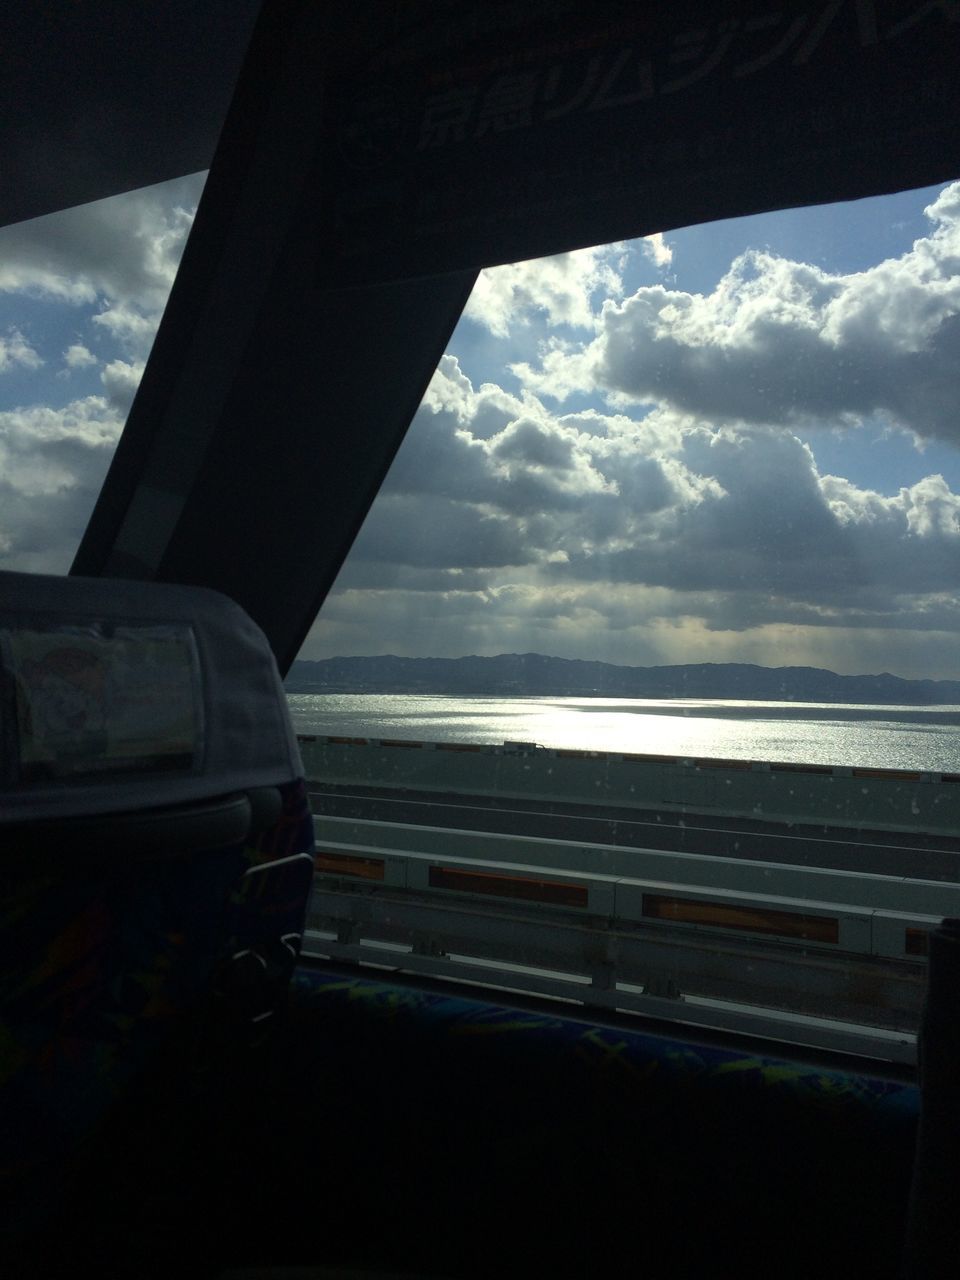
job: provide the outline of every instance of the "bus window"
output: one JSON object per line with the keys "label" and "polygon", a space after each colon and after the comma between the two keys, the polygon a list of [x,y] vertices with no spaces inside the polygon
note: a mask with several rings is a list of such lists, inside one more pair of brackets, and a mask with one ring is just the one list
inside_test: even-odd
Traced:
{"label": "bus window", "polygon": [[176,273],[206,175],[199,174],[0,228],[0,455],[0,569],[65,574],[78,546],[132,402]]}
{"label": "bus window", "polygon": [[[950,338],[957,324],[960,183],[878,198],[748,217],[484,271],[380,493],[287,682],[329,847],[324,873],[353,875],[487,896],[573,903],[686,945],[694,937],[750,955],[765,944],[841,954],[827,984],[786,1002],[795,1015],[849,1022],[876,1015],[878,1031],[901,1037],[915,1028],[928,924],[957,909],[954,835],[960,823],[960,684],[955,659],[960,493]],[[575,995],[585,969],[558,944],[548,981],[542,941],[499,958],[529,969],[532,988]],[[803,988],[804,973],[788,966],[748,991],[718,973],[700,995],[778,1008],[777,983]],[[895,1015],[853,1007],[849,958],[884,966]],[[648,982],[638,970],[617,989],[669,995],[691,991],[683,961],[674,957]],[[470,869],[452,857],[500,863],[499,880]],[[600,879],[571,885],[571,869]],[[646,893],[650,879],[673,886]]]}

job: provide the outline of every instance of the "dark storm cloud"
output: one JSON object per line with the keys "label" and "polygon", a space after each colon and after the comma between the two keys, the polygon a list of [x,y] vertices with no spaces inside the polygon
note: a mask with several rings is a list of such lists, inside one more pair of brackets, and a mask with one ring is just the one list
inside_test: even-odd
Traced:
{"label": "dark storm cloud", "polygon": [[764,593],[777,604],[764,612],[770,620],[797,620],[790,609],[802,605],[804,621],[832,625],[838,617],[858,611],[912,614],[915,604],[890,607],[899,598],[955,591],[960,550],[960,500],[939,476],[928,477],[891,499],[862,490],[840,478],[819,476],[810,448],[781,431],[742,428],[710,432],[704,429],[686,432],[684,454],[692,469],[708,466],[720,489],[706,492],[700,502],[671,510],[657,528],[637,534],[628,544],[594,549],[550,566],[552,576],[666,587],[679,591],[732,593],[721,609],[725,625],[734,625],[736,614],[755,593]]}
{"label": "dark storm cloud", "polygon": [[719,597],[706,609],[695,608],[695,612],[706,619],[706,625],[712,631],[743,631],[758,627],[773,626],[842,628],[846,630],[885,630],[919,632],[956,632],[960,624],[960,597],[903,594],[893,597],[884,589],[864,587],[853,596],[848,594],[829,605],[825,602],[816,605],[756,592],[743,592]]}
{"label": "dark storm cloud", "polygon": [[500,434],[491,452],[494,459],[569,472],[573,467],[573,439],[532,421],[521,419],[512,423]]}
{"label": "dark storm cloud", "polygon": [[[438,570],[420,589],[452,590],[451,570],[470,571],[470,590],[503,586],[505,570],[583,591],[594,583],[664,589],[695,600],[708,625],[734,629],[777,622],[824,626],[841,625],[845,616],[881,619],[943,616],[952,609],[943,599],[926,614],[917,600],[952,592],[960,548],[960,500],[939,476],[930,476],[890,498],[860,488],[843,478],[820,475],[812,449],[783,428],[747,425],[719,427],[661,408],[639,421],[595,413],[554,416],[532,395],[516,399],[489,385],[475,392],[454,361],[446,361],[421,409],[354,553],[358,565],[377,564],[380,586],[392,572]],[[482,440],[471,432],[475,415],[488,412],[490,399],[515,416]],[[570,594],[557,598],[560,610],[577,611]],[[499,596],[500,609],[517,608],[517,598]],[[672,607],[660,599],[657,607],[669,615]]]}
{"label": "dark storm cloud", "polygon": [[429,569],[462,568],[471,569],[501,567],[525,563],[529,556],[516,523],[484,512],[471,505],[432,495],[417,496],[382,494],[375,503],[351,551],[351,559],[376,561]]}

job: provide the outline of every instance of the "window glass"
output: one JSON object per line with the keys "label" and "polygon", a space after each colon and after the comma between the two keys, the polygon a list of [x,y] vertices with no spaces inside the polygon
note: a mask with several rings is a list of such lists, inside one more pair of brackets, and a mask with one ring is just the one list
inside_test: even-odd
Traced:
{"label": "window glass", "polygon": [[174,278],[205,178],[201,173],[0,229],[0,568],[55,573],[67,572],[93,507],[139,381]]}
{"label": "window glass", "polygon": [[[320,684],[331,693],[544,695],[550,702],[476,713],[472,703],[293,702],[304,729],[337,726],[494,742],[513,736],[550,746],[949,771],[957,768],[957,553],[960,548],[960,457],[957,444],[955,349],[960,301],[960,184],[894,196],[733,220],[487,271],[482,276],[381,492],[300,657],[455,659],[533,654],[562,661],[431,666],[377,662],[297,669],[296,681]],[[654,675],[622,668],[677,667]],[[655,706],[620,706],[633,695]]]}
{"label": "window glass", "polygon": [[[960,913],[960,671],[956,659],[960,514],[956,354],[960,321],[960,184],[712,224],[484,271],[361,533],[287,681],[312,789],[321,849],[307,945],[314,953],[640,1012],[907,1061],[912,1060],[928,931],[941,916]],[[424,934],[422,894],[438,905]],[[593,921],[578,932],[565,926],[579,914]],[[354,896],[365,904],[345,934]]]}

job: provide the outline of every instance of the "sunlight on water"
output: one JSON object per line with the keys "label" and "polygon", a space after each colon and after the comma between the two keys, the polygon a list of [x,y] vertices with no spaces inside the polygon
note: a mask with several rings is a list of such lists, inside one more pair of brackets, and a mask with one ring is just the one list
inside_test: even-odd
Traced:
{"label": "sunlight on water", "polygon": [[960,706],[906,707],[703,700],[636,700],[626,699],[453,697],[434,695],[292,695],[287,696],[297,732],[442,742],[462,742],[499,745],[506,741],[535,742],[544,747],[677,756],[802,762],[829,765],[917,769],[941,772],[960,771]]}

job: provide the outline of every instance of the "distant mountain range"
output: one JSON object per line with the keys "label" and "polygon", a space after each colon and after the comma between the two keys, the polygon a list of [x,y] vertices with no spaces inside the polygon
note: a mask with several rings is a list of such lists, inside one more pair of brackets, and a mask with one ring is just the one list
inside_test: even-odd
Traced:
{"label": "distant mountain range", "polygon": [[529,653],[463,658],[341,657],[316,661],[296,660],[285,682],[288,693],[403,693],[472,696],[534,696],[743,699],[747,700],[921,705],[960,704],[960,681],[902,679],[890,674],[847,676],[812,667],[769,668],[750,664],[697,664],[632,668],[594,661],[572,660]]}

